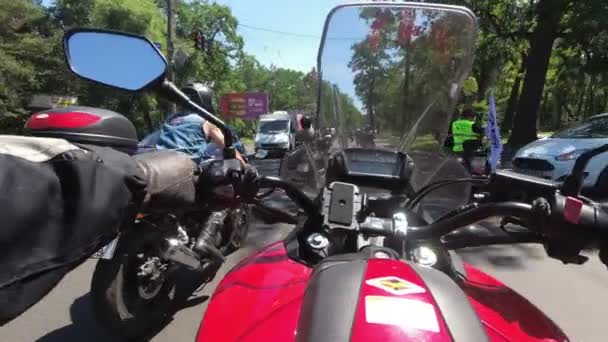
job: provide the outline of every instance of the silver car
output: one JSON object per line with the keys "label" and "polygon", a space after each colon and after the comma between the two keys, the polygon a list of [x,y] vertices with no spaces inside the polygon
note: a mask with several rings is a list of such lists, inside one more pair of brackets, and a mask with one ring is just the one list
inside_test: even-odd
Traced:
{"label": "silver car", "polygon": [[[593,116],[550,136],[533,142],[521,148],[515,155],[512,161],[514,171],[556,181],[563,181],[573,168],[576,158],[586,151],[608,143],[608,113]],[[591,160],[586,169],[584,186],[608,193],[608,153],[604,153]]]}

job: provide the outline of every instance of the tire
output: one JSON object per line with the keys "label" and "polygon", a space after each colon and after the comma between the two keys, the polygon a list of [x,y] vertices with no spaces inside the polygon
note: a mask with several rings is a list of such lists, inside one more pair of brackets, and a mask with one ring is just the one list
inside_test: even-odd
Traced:
{"label": "tire", "polygon": [[137,255],[145,245],[138,240],[132,240],[126,239],[121,239],[114,258],[110,260],[99,259],[92,278],[91,289],[93,312],[102,326],[118,336],[130,339],[141,339],[154,333],[164,326],[171,316],[172,303],[175,292],[175,282],[171,271],[166,271],[166,276],[160,286],[155,286],[155,294],[148,294],[150,298],[143,298],[138,283],[137,269],[140,263]]}

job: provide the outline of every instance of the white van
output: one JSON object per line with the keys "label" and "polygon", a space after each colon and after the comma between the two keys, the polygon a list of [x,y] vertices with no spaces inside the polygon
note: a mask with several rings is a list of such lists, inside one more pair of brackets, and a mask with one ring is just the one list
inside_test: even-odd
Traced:
{"label": "white van", "polygon": [[270,155],[277,155],[281,156],[288,152],[292,151],[295,147],[295,134],[296,130],[294,118],[286,112],[282,111],[280,112],[275,112],[272,114],[261,115],[255,138],[255,147],[256,153],[261,150],[265,151]]}

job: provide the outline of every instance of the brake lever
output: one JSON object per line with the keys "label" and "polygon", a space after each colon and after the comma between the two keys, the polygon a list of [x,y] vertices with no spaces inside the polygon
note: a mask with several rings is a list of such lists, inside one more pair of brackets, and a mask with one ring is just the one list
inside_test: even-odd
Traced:
{"label": "brake lever", "polygon": [[263,193],[260,195],[256,195],[254,199],[259,201],[269,196],[276,191],[276,188],[273,188],[268,191]]}

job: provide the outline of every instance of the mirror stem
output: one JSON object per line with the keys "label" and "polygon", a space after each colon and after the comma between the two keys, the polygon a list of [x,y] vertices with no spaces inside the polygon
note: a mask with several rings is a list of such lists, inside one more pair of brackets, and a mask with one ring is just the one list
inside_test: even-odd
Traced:
{"label": "mirror stem", "polygon": [[[233,143],[233,137],[231,131],[222,120],[218,118],[194,102],[186,95],[173,83],[166,79],[161,84],[160,89],[162,94],[168,98],[169,100],[188,108],[194,111],[200,115],[205,119],[219,128],[222,132],[224,136],[224,142],[225,146],[224,157],[229,159],[236,157],[232,147]],[[228,152],[232,149],[232,153]]]}
{"label": "mirror stem", "polygon": [[569,196],[579,196],[584,180],[584,172],[587,165],[590,160],[595,156],[608,151],[608,143],[586,152],[582,154],[577,158],[571,174],[567,177],[562,185],[561,191],[564,195]]}

